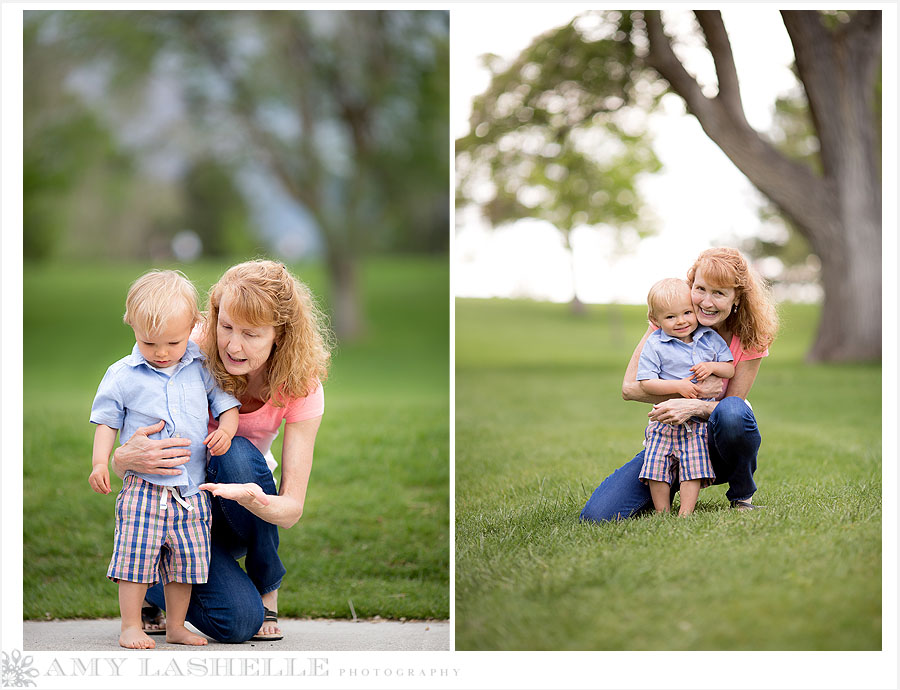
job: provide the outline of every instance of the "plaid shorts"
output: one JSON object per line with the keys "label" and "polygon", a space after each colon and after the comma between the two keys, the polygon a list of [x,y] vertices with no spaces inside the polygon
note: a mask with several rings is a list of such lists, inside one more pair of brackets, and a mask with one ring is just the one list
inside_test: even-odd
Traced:
{"label": "plaid shorts", "polygon": [[707,423],[690,421],[680,425],[673,425],[650,421],[645,432],[645,459],[639,476],[642,481],[651,480],[665,482],[671,485],[676,481],[685,481],[701,479],[701,487],[709,486],[716,477],[709,456],[707,434]]}
{"label": "plaid shorts", "polygon": [[[209,495],[203,491],[186,498],[177,497],[165,487],[153,484],[133,475],[124,477],[123,487],[116,500],[116,522],[114,550],[107,575],[113,581],[123,580],[151,584],[159,579],[165,584],[173,581],[183,583],[200,584],[208,581],[211,510]],[[189,511],[178,499],[192,506]]]}

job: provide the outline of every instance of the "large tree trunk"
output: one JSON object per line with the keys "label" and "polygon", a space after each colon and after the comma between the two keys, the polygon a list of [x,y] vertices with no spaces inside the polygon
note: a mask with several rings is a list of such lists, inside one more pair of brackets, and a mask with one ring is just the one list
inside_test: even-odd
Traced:
{"label": "large tree trunk", "polygon": [[348,341],[358,338],[364,330],[358,285],[358,262],[355,257],[348,253],[329,248],[327,258],[327,263],[329,274],[331,296],[330,300],[333,312],[332,321],[332,329],[339,340]]}
{"label": "large tree trunk", "polygon": [[746,123],[730,44],[719,11],[697,11],[697,18],[715,62],[720,92],[712,100],[703,95],[698,84],[677,59],[663,30],[659,12],[646,12],[650,49],[648,60],[684,100],[707,134],[762,193],[790,218],[810,242],[822,262],[822,279],[825,297],[817,339],[808,356],[811,360],[844,361],[877,359],[881,354],[881,218],[880,170],[875,155],[875,123],[873,105],[881,45],[880,12],[858,12],[852,21],[838,30],[827,30],[818,11],[783,12],[783,18],[794,46],[799,75],[807,94],[820,145],[823,173],[817,176],[807,167],[785,157]]}

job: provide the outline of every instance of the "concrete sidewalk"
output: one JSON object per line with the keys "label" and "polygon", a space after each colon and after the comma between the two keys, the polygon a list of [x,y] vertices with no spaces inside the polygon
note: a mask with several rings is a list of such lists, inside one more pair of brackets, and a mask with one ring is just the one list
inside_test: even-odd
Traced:
{"label": "concrete sidewalk", "polygon": [[[246,642],[240,645],[222,644],[211,640],[207,646],[201,647],[167,644],[164,635],[151,636],[158,648],[171,651],[188,650],[195,652],[203,650],[230,651],[246,650],[263,651],[448,651],[450,642],[450,626],[448,621],[408,621],[404,622],[381,620],[316,620],[280,618],[278,623],[284,634],[284,640],[270,642]],[[120,619],[88,620],[24,621],[23,647],[25,651],[122,651],[118,644]]]}

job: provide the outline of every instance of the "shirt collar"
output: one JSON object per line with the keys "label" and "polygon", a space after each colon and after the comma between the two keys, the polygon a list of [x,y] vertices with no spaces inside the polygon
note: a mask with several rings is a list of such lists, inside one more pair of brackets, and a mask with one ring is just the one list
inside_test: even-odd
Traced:
{"label": "shirt collar", "polygon": [[[703,326],[699,326],[693,333],[692,341],[697,342],[703,337],[713,330],[709,327]],[[667,334],[660,327],[659,331],[660,335],[659,336],[661,342],[668,342],[674,340],[678,340],[681,342],[677,337]]]}
{"label": "shirt collar", "polygon": [[[189,340],[187,348],[183,356],[179,361],[186,365],[195,359],[203,360],[205,357],[197,344],[193,341]],[[153,368],[147,361],[140,352],[136,342],[131,353],[125,360],[126,364],[135,367],[145,364],[149,367]]]}

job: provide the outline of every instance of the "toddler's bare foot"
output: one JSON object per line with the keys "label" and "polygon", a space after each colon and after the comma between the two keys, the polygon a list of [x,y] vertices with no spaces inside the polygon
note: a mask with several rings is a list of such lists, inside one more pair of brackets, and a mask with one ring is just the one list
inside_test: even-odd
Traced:
{"label": "toddler's bare foot", "polygon": [[168,626],[166,633],[166,642],[174,644],[182,644],[196,646],[204,646],[208,644],[208,640],[201,636],[195,634],[190,631],[184,626],[176,627]]}
{"label": "toddler's bare foot", "polygon": [[120,635],[119,642],[120,646],[131,649],[152,649],[156,646],[154,641],[142,631],[140,627],[130,627],[122,630]]}

